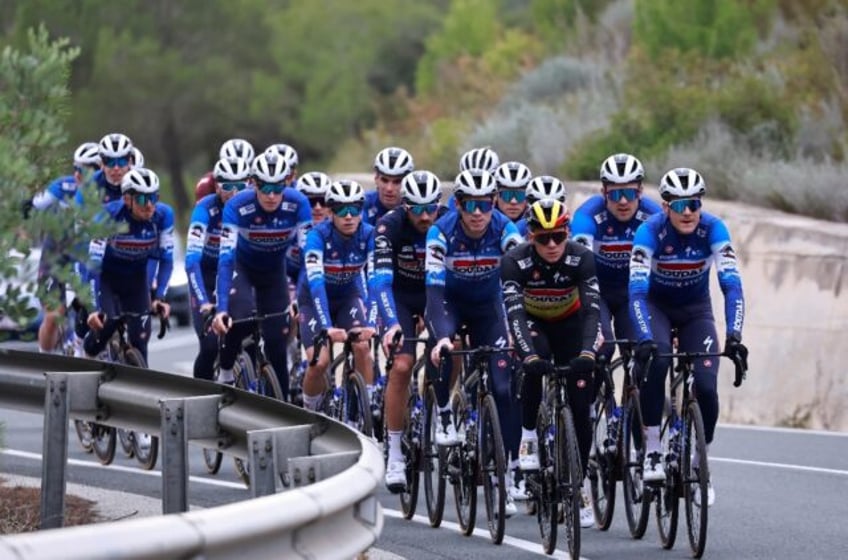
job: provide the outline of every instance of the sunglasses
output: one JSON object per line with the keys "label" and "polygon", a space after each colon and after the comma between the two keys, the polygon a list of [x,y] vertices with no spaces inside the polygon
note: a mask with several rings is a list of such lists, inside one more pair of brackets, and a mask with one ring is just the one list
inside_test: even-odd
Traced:
{"label": "sunglasses", "polygon": [[130,161],[129,155],[122,157],[117,158],[103,157],[102,162],[104,166],[109,168],[120,167],[125,167],[129,165]]}
{"label": "sunglasses", "polygon": [[350,216],[351,217],[359,217],[362,211],[362,206],[349,204],[347,205],[342,205],[336,206],[331,208],[332,213],[337,216],[342,218]]}
{"label": "sunglasses", "polygon": [[548,245],[552,240],[555,245],[561,245],[566,239],[568,234],[564,231],[553,231],[555,232],[541,233],[534,233],[533,240],[534,242],[544,246]]}
{"label": "sunglasses", "polygon": [[703,202],[698,198],[689,198],[687,199],[679,199],[673,200],[668,203],[671,210],[677,213],[684,213],[687,208],[692,212],[695,212],[701,208]]}
{"label": "sunglasses", "polygon": [[236,191],[240,191],[244,190],[247,186],[247,182],[224,182],[219,184],[223,191],[227,192]]}
{"label": "sunglasses", "polygon": [[499,193],[500,198],[507,203],[513,202],[518,203],[522,203],[526,201],[526,192],[519,190],[501,190]]}
{"label": "sunglasses", "polygon": [[282,193],[286,186],[285,184],[279,184],[265,183],[258,187],[258,189],[262,194],[267,195],[278,195]]}
{"label": "sunglasses", "polygon": [[466,200],[460,201],[460,205],[463,210],[468,213],[473,213],[479,209],[483,213],[487,213],[492,211],[494,207],[494,202],[491,200],[475,200]]}
{"label": "sunglasses", "polygon": [[624,199],[629,202],[635,200],[638,196],[638,189],[634,188],[624,188],[620,189],[615,189],[607,191],[606,195],[609,200],[616,203]]}
{"label": "sunglasses", "polygon": [[319,195],[320,196],[307,196],[309,203],[312,208],[319,206],[325,207],[326,203],[324,197]]}
{"label": "sunglasses", "polygon": [[132,193],[132,197],[134,202],[138,205],[143,206],[147,205],[148,203],[155,204],[159,201],[159,195],[156,193]]}
{"label": "sunglasses", "polygon": [[427,204],[408,205],[407,208],[414,216],[420,216],[424,214],[428,214],[430,215],[434,214],[438,211],[439,205],[435,203]]}

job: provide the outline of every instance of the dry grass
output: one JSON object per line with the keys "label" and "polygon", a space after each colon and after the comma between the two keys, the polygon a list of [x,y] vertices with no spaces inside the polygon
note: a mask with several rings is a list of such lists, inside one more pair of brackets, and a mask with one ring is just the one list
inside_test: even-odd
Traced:
{"label": "dry grass", "polygon": [[[0,534],[4,535],[38,531],[40,522],[40,488],[17,486],[12,487],[6,485],[5,480],[0,479]],[[84,525],[100,521],[95,502],[72,495],[67,495],[65,501],[65,513],[64,526]]]}

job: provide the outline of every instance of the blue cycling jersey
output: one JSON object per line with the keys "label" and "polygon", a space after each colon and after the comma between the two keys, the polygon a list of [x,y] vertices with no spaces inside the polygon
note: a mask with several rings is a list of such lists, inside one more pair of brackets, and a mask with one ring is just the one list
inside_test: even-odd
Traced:
{"label": "blue cycling jersey", "polygon": [[523,217],[516,222],[515,221],[516,228],[519,234],[522,238],[527,239],[529,230],[528,223],[526,217]]}
{"label": "blue cycling jersey", "polygon": [[606,208],[606,198],[602,195],[595,195],[586,200],[574,213],[571,223],[571,233],[572,239],[591,249],[594,254],[599,285],[602,296],[619,292],[626,294],[629,280],[629,265],[634,236],[637,228],[652,215],[662,211],[660,205],[652,200],[642,197],[633,218],[625,222],[620,221]]}
{"label": "blue cycling jersey", "polygon": [[[306,243],[303,250],[305,274],[300,275],[298,287],[299,294],[308,291],[309,297],[322,328],[329,328],[333,327],[329,301],[336,301],[357,292],[364,303],[369,297],[366,285],[366,275],[370,283],[373,272],[374,228],[362,221],[353,236],[345,237],[333,226],[332,220],[326,220],[310,230],[306,236]],[[369,325],[373,326],[374,314],[372,310],[373,304],[369,302],[367,306]]]}
{"label": "blue cycling jersey", "polygon": [[218,312],[227,312],[235,262],[253,271],[285,271],[285,252],[291,244],[303,242],[303,231],[311,222],[311,212],[307,197],[296,190],[287,188],[283,191],[281,205],[273,213],[263,210],[258,200],[256,191],[250,189],[238,193],[224,205],[221,230],[216,292]]}
{"label": "blue cycling jersey", "polygon": [[211,194],[199,200],[192,212],[187,238],[185,264],[190,291],[200,305],[208,303],[209,299],[203,280],[203,270],[216,269],[218,264],[224,203],[217,194]]}
{"label": "blue cycling jersey", "polygon": [[378,192],[376,191],[370,191],[365,194],[365,200],[363,208],[363,221],[371,225],[376,225],[377,220],[387,213],[390,209],[382,204],[379,199]]}
{"label": "blue cycling jersey", "polygon": [[56,206],[63,208],[68,207],[70,203],[76,196],[79,185],[73,175],[70,175],[57,178],[49,184],[45,190],[35,195],[32,200],[34,208],[41,211]]}
{"label": "blue cycling jersey", "polygon": [[725,310],[727,334],[741,338],[744,315],[744,303],[742,287],[736,256],[726,225],[718,217],[702,211],[699,223],[692,234],[682,235],[675,230],[665,213],[654,214],[638,228],[635,235],[630,263],[629,290],[631,317],[640,341],[653,339],[647,305],[648,298],[658,303],[676,307],[701,301],[709,301],[709,272],[711,261],[715,260],[719,283],[725,298]]}
{"label": "blue cycling jersey", "polygon": [[426,241],[425,275],[428,315],[434,319],[434,329],[438,339],[452,335],[448,326],[437,319],[444,316],[442,309],[445,301],[464,305],[481,303],[502,298],[500,279],[500,261],[503,254],[523,241],[514,223],[498,211],[492,212],[491,222],[483,236],[478,239],[471,238],[462,229],[459,212],[451,211],[437,221],[428,231]]}
{"label": "blue cycling jersey", "polygon": [[160,261],[157,278],[156,298],[164,299],[173,267],[174,221],[173,209],[165,203],[157,203],[155,212],[150,221],[139,221],[133,218],[130,209],[120,200],[104,205],[102,217],[120,223],[126,223],[126,231],[112,236],[107,239],[95,239],[89,243],[89,274],[99,309],[100,284],[101,274],[107,272],[113,275],[124,276],[147,275],[148,261],[152,255],[157,254]]}

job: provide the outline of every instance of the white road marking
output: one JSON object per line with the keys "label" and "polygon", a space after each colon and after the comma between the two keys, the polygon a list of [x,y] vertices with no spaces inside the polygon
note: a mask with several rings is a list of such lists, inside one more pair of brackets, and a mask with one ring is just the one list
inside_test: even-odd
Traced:
{"label": "white road marking", "polygon": [[757,461],[709,456],[709,462],[721,462],[726,463],[773,468],[788,470],[795,470],[804,472],[808,472],[824,474],[830,474],[842,476],[848,476],[848,470],[843,470],[782,463]]}
{"label": "white road marking", "polygon": [[848,432],[844,432],[795,428],[782,427],[762,426],[746,424],[729,424],[719,423],[716,427],[737,430],[746,430],[788,434],[793,435],[811,435],[837,437],[848,437]]}

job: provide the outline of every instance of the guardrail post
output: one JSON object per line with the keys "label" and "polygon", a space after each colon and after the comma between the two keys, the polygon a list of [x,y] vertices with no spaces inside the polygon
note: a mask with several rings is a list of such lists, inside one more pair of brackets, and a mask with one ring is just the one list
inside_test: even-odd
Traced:
{"label": "guardrail post", "polygon": [[77,373],[57,372],[45,372],[46,381],[43,434],[41,495],[40,504],[40,529],[59,528],[63,526],[66,485],[66,470],[68,450],[68,427],[71,405],[76,410],[92,410],[96,407],[97,389],[100,378],[100,372],[81,372]]}
{"label": "guardrail post", "polygon": [[208,395],[178,399],[160,399],[162,450],[162,500],[163,514],[180,513],[188,510],[188,485],[189,471],[187,446],[189,439],[217,437],[218,431],[218,421],[217,417],[220,395]]}
{"label": "guardrail post", "polygon": [[289,479],[294,487],[310,485],[335,475],[349,468],[356,463],[359,457],[359,452],[352,451],[290,458],[288,462],[288,473]]}
{"label": "guardrail post", "polygon": [[284,487],[288,487],[290,483],[288,476],[287,465],[289,458],[309,455],[310,451],[312,427],[308,425],[301,425],[248,431],[248,448],[250,455],[251,464],[259,464],[261,470],[251,468],[251,491],[254,498],[275,493],[277,477],[282,477]]}

